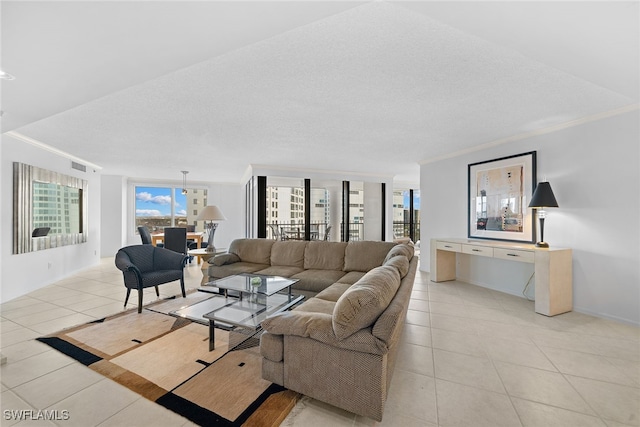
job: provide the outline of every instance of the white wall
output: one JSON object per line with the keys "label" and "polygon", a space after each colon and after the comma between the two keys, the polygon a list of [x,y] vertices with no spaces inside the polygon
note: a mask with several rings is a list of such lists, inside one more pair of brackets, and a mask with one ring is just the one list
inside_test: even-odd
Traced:
{"label": "white wall", "polygon": [[[555,247],[573,248],[573,274],[574,310],[640,325],[640,137],[638,111],[625,114],[502,145],[489,149],[427,164],[421,166],[421,237],[424,252],[430,239],[436,237],[467,238],[467,166],[471,163],[537,150],[537,181],[549,180],[560,207],[556,209],[549,209],[545,227],[545,240]],[[458,273],[462,279],[520,295],[530,272],[521,269],[519,263],[513,263],[458,256]],[[428,255],[421,258],[421,271],[430,271]]]}
{"label": "white wall", "polygon": [[210,184],[208,194],[208,204],[218,206],[228,220],[220,222],[215,233],[214,239],[215,247],[228,249],[230,244],[235,239],[245,237],[244,228],[245,221],[244,206],[244,198],[245,190],[244,185],[240,184],[226,183],[218,183],[214,184]]}
{"label": "white wall", "polygon": [[[100,229],[101,217],[100,210],[101,176],[100,171],[87,167],[87,172],[82,172],[71,168],[71,159],[63,157],[6,135],[2,135],[0,163],[0,184],[1,188],[0,233],[1,248],[0,263],[0,301],[4,302],[54,282],[90,266],[98,264],[100,257]],[[86,243],[65,246],[23,254],[12,254],[13,246],[13,167],[12,162],[21,162],[83,179],[88,181],[88,188],[85,194],[88,204],[88,234]]]}
{"label": "white wall", "polygon": [[103,175],[102,180],[101,203],[101,231],[101,252],[104,257],[115,255],[121,247],[126,246],[127,240],[127,184],[126,177],[111,175]]}
{"label": "white wall", "polygon": [[364,182],[364,194],[363,198],[364,210],[364,240],[371,240],[375,241],[382,240],[386,240],[386,232],[389,226],[385,226],[385,238],[381,237],[382,217],[382,209],[383,203],[382,196],[381,183]]}

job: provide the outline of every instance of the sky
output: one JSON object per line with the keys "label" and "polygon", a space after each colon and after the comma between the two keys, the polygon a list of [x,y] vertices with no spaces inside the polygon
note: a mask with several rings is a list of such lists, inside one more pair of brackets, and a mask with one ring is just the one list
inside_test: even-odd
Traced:
{"label": "sky", "polygon": [[[165,187],[138,187],[136,189],[136,216],[144,216],[148,217],[157,216],[171,216],[171,196],[174,189]],[[181,188],[175,189],[175,216],[186,216],[186,196],[181,193]]]}
{"label": "sky", "polygon": [[[420,210],[420,200],[419,191],[414,190],[414,210]],[[408,209],[410,205],[409,202],[409,191],[405,191],[403,195],[403,202],[405,209]]]}
{"label": "sky", "polygon": [[[166,187],[146,187],[136,186],[136,216],[150,217],[167,216],[171,216],[171,195],[174,189]],[[182,194],[180,188],[175,188],[175,216],[186,216],[186,209],[187,207],[186,196]],[[420,200],[419,193],[414,194],[414,209],[420,210]],[[409,208],[409,202],[408,198],[409,194],[407,190],[404,195],[404,204],[405,208]]]}

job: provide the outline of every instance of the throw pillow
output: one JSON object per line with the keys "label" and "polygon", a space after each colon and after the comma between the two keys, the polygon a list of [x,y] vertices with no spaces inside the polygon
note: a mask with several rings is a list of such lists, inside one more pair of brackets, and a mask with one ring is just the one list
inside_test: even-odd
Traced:
{"label": "throw pillow", "polygon": [[221,266],[226,264],[230,264],[241,261],[240,260],[240,259],[236,254],[232,254],[228,253],[227,254],[223,254],[217,255],[210,260],[209,262],[217,266]]}
{"label": "throw pillow", "polygon": [[390,249],[384,260],[383,264],[393,257],[398,256],[404,256],[410,260],[414,255],[415,247],[411,244],[399,244]]}
{"label": "throw pillow", "polygon": [[387,307],[395,295],[400,285],[400,274],[394,266],[381,266],[370,271],[351,287],[339,298],[333,311],[332,324],[335,335],[340,340],[345,339],[361,329],[371,326]]}
{"label": "throw pillow", "polygon": [[395,256],[388,260],[384,265],[387,266],[392,266],[397,269],[399,273],[401,278],[404,278],[407,274],[409,270],[409,265],[410,265],[409,261],[406,257],[402,256]]}

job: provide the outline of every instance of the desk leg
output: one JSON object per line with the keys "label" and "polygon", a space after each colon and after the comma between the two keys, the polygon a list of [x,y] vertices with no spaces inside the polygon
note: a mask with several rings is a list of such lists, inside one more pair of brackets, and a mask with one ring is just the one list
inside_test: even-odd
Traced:
{"label": "desk leg", "polygon": [[432,246],[431,253],[431,263],[430,280],[434,282],[439,282],[455,280],[456,276],[456,253],[448,251],[434,249]]}
{"label": "desk leg", "polygon": [[209,322],[209,351],[213,351],[215,348],[215,324],[214,320],[210,319]]}

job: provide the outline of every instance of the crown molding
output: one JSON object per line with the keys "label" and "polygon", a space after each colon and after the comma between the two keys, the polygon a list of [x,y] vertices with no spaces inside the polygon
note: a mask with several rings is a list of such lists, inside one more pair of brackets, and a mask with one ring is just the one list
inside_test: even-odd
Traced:
{"label": "crown molding", "polygon": [[636,103],[616,109],[580,118],[544,128],[507,137],[465,149],[421,161],[418,165],[423,165],[461,156],[490,148],[507,143],[518,141],[540,135],[556,132],[565,129],[584,124],[635,111],[640,110],[640,104]]}
{"label": "crown molding", "polygon": [[102,170],[102,167],[86,160],[70,154],[46,144],[15,131],[7,131],[3,135],[9,136],[15,139],[29,144],[41,149],[71,160],[76,162],[81,163],[92,168],[96,170]]}

